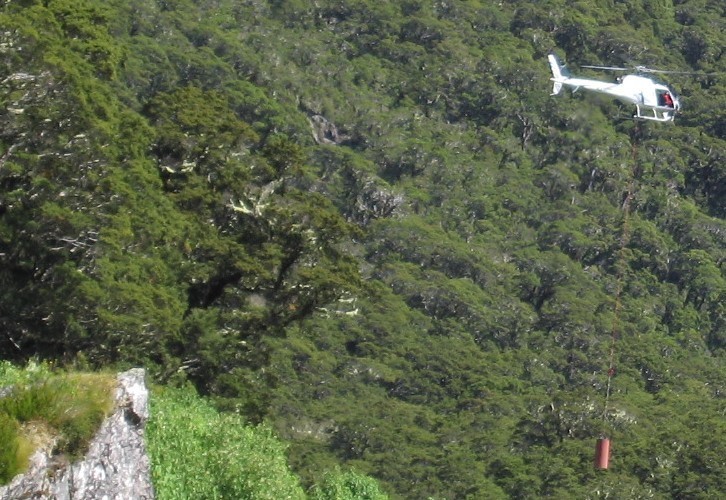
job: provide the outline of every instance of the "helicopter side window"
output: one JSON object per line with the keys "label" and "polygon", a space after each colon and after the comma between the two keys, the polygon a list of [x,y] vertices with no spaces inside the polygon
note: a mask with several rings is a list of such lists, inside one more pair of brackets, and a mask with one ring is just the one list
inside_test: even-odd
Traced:
{"label": "helicopter side window", "polygon": [[661,106],[672,108],[674,107],[674,102],[670,92],[666,91],[658,93],[658,105]]}

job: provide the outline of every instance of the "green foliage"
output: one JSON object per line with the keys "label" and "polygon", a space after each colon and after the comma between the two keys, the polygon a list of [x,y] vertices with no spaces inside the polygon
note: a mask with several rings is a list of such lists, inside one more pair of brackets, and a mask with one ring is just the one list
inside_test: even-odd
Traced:
{"label": "green foliage", "polygon": [[[152,417],[147,427],[147,444],[152,464],[152,476],[156,493],[161,498],[238,498],[242,499],[285,498],[308,498],[300,486],[298,478],[289,470],[284,445],[266,425],[251,426],[237,415],[220,413],[188,387],[183,389],[157,388],[152,395]],[[310,498],[335,500],[356,499],[388,499],[374,479],[356,472],[336,470],[324,475],[322,482],[314,487]]]}
{"label": "green foliage", "polygon": [[389,497],[382,492],[376,481],[371,478],[352,471],[342,471],[338,469],[333,472],[326,473],[322,483],[314,488],[310,498],[317,500],[384,500]]}
{"label": "green foliage", "polygon": [[18,385],[32,385],[48,378],[51,374],[50,366],[46,363],[40,363],[36,361],[31,361],[22,367],[17,366],[7,361],[0,361],[0,387],[8,387]]}
{"label": "green foliage", "polygon": [[152,400],[152,417],[147,427],[147,443],[152,465],[152,476],[158,498],[270,498],[305,498],[297,479],[288,469],[283,446],[266,426],[250,427],[239,417],[232,415],[222,415],[188,389],[181,390],[165,389],[154,393]]}
{"label": "green foliage", "polygon": [[[142,363],[159,381],[191,381],[221,409],[241,411],[252,421],[268,421],[290,444],[291,463],[307,486],[339,462],[378,477],[393,496],[454,498],[695,496],[724,488],[718,456],[724,442],[690,426],[682,399],[696,393],[706,427],[718,420],[726,336],[724,245],[724,98],[722,75],[665,75],[685,104],[674,125],[632,122],[630,106],[582,92],[551,97],[546,54],[554,49],[571,64],[644,65],[671,70],[723,73],[724,19],[718,2],[649,0],[598,4],[592,1],[492,2],[248,1],[10,1],[0,16],[0,252],[0,357],[21,360],[37,356],[71,363],[77,356],[93,365]],[[591,441],[604,432],[614,437],[613,475],[595,475],[590,468]],[[330,487],[344,487],[346,473],[333,473]],[[602,405],[610,381],[610,408]],[[611,358],[617,373],[607,380]]]}
{"label": "green foliage", "polygon": [[6,413],[2,412],[0,415],[0,439],[3,443],[2,449],[0,449],[0,484],[6,484],[18,473],[23,470],[23,465],[18,459],[18,451],[19,447],[18,440],[18,424],[16,420]]}
{"label": "green foliage", "polygon": [[12,417],[20,422],[26,422],[46,416],[51,419],[58,417],[55,413],[58,404],[59,392],[60,387],[55,387],[51,386],[47,383],[40,384],[27,387],[14,387],[10,397],[3,398],[0,402],[0,411]]}

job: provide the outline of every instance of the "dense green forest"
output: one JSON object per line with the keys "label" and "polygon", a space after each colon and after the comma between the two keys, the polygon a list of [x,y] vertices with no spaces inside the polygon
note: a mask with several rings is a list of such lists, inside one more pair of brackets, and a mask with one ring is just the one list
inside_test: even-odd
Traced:
{"label": "dense green forest", "polygon": [[[726,10],[719,0],[546,1],[196,0],[3,0],[0,11],[0,358],[21,363],[33,358],[92,368],[144,365],[159,384],[192,383],[223,412],[236,412],[252,423],[265,422],[290,444],[289,461],[306,486],[338,464],[375,477],[393,498],[722,498],[726,492],[726,82]],[[584,91],[553,96],[546,56],[552,50],[576,69],[580,65],[646,66],[697,73],[664,75],[681,96],[682,111],[673,123],[633,122],[631,107]],[[612,438],[612,461],[607,472],[592,469],[595,438]],[[583,76],[614,79],[615,75],[583,69]]]}

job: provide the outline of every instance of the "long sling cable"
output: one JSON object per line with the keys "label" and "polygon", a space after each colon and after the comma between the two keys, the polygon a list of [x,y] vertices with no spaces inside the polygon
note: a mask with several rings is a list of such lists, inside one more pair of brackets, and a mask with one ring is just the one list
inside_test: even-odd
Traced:
{"label": "long sling cable", "polygon": [[[636,121],[631,137],[631,143],[632,163],[627,190],[622,204],[623,216],[622,232],[620,238],[618,255],[616,259],[616,285],[614,307],[614,315],[611,333],[606,391],[603,413],[603,420],[607,422],[610,412],[610,400],[613,378],[616,372],[615,363],[616,343],[620,333],[620,320],[622,308],[622,302],[621,298],[626,271],[627,264],[626,260],[627,256],[626,251],[630,237],[629,219],[630,215],[630,204],[635,193],[636,176],[638,165],[638,146],[640,139],[640,124]],[[595,467],[602,470],[608,468],[610,455],[610,439],[604,436],[597,440],[595,459]]]}
{"label": "long sling cable", "polygon": [[609,409],[609,404],[612,388],[612,380],[616,370],[615,365],[616,343],[620,332],[620,318],[622,306],[621,297],[626,264],[626,249],[630,239],[629,223],[630,211],[630,204],[634,195],[636,171],[638,164],[638,144],[640,140],[640,123],[636,120],[631,140],[632,168],[630,173],[627,191],[622,205],[623,215],[623,221],[619,252],[616,271],[617,281],[614,306],[614,318],[611,333],[605,402],[603,414],[605,420],[607,420]]}

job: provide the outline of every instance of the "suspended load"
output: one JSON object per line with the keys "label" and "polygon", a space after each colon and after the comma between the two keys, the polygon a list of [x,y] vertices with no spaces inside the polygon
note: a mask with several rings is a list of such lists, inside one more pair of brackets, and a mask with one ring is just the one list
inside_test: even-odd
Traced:
{"label": "suspended load", "polygon": [[610,452],[610,440],[607,438],[598,438],[596,445],[595,460],[594,462],[595,468],[603,470],[608,469],[609,464]]}

